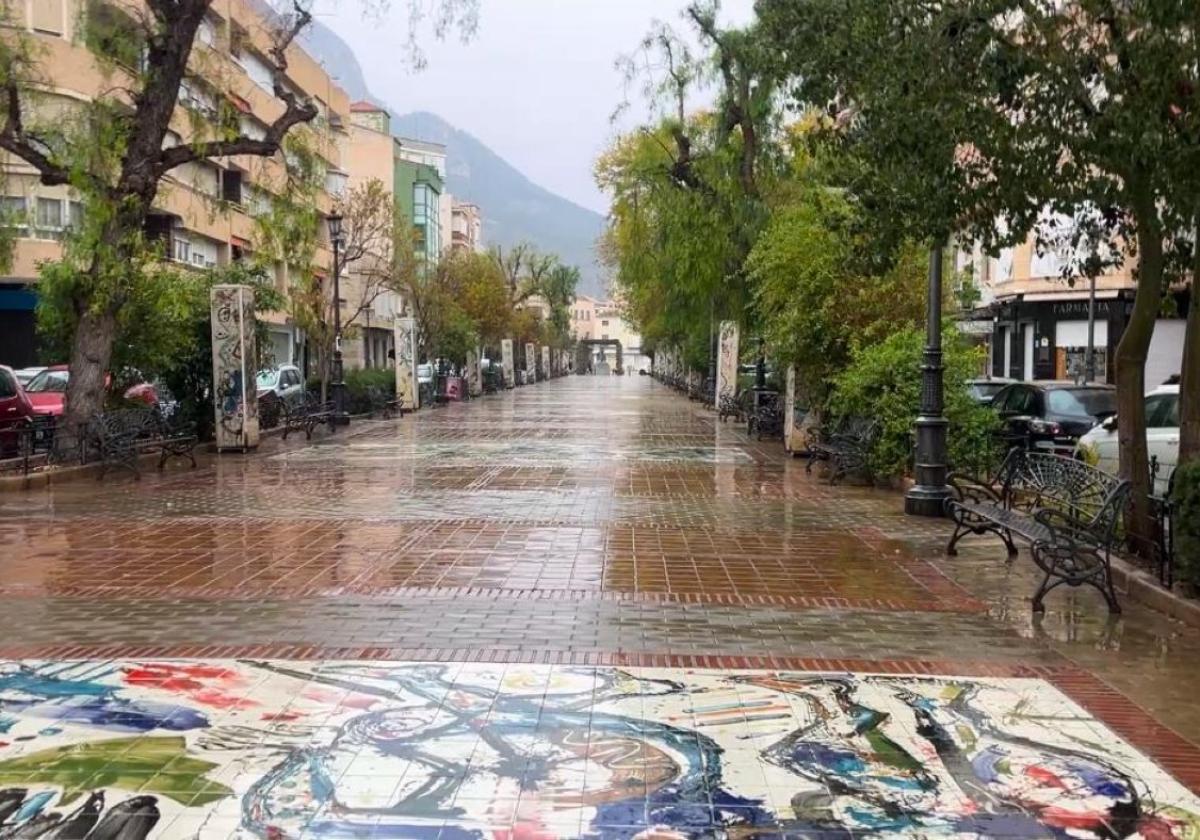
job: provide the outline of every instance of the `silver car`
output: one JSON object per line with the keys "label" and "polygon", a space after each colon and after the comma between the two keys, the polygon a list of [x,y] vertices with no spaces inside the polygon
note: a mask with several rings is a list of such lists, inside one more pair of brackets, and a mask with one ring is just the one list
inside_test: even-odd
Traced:
{"label": "silver car", "polygon": [[257,392],[260,399],[270,392],[289,405],[296,405],[303,400],[305,388],[304,380],[299,368],[293,365],[281,365],[258,372],[257,377]]}

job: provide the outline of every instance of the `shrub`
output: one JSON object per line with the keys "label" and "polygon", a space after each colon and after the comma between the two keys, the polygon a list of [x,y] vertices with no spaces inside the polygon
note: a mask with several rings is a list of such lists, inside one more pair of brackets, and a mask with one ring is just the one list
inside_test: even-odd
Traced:
{"label": "shrub", "polygon": [[1175,538],[1175,564],[1178,578],[1190,585],[1194,593],[1200,594],[1200,461],[1192,461],[1178,467],[1174,474],[1173,496],[1174,506],[1172,513]]}
{"label": "shrub", "polygon": [[[899,477],[907,472],[912,462],[914,423],[920,403],[922,374],[921,365],[925,341],[924,331],[909,327],[887,337],[878,343],[855,349],[849,366],[835,378],[830,408],[835,417],[861,416],[875,418],[879,424],[879,433],[872,451],[869,466],[876,477]],[[950,464],[969,470],[977,470],[991,463],[994,457],[994,443],[998,420],[991,408],[978,405],[970,396],[965,383],[979,368],[981,349],[967,346],[951,322],[944,326],[945,415],[949,421],[948,445]]]}

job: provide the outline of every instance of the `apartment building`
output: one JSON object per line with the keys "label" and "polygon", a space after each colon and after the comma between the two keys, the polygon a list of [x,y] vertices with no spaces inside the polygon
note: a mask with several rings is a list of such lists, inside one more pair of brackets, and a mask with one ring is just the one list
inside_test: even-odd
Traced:
{"label": "apartment building", "polygon": [[477,204],[459,201],[455,199],[452,203],[450,230],[450,248],[458,250],[481,253],[485,250],[483,235],[482,213]]}
{"label": "apartment building", "polygon": [[[283,157],[235,156],[188,164],[171,172],[161,186],[146,233],[161,244],[164,257],[190,270],[202,271],[253,257],[260,237],[258,219],[270,210],[272,197],[286,184],[287,170]],[[268,9],[258,0],[215,0],[198,34],[166,143],[187,143],[206,118],[216,117],[218,102],[231,103],[238,113],[242,133],[260,137],[285,106],[273,95],[271,64],[267,61],[275,28]],[[39,263],[60,258],[66,231],[81,218],[83,207],[69,188],[41,186],[34,170],[18,158],[0,152],[4,207],[19,229],[11,271],[0,279],[0,362],[22,366],[35,363],[34,318]],[[102,67],[77,30],[99,15],[107,27],[133,26],[138,0],[5,0],[6,24],[23,29],[35,40],[50,99],[47,107],[68,110],[73,102],[90,100],[116,88],[127,75],[120,56],[111,56],[113,67]],[[311,98],[320,112],[313,124],[293,128],[315,155],[320,183],[315,201],[319,213],[327,216],[348,181],[342,160],[349,121],[349,99],[315,60],[294,44],[289,50],[288,82],[296,93]],[[288,312],[260,313],[270,326],[271,346],[276,362],[305,363],[305,337]],[[319,283],[330,275],[332,258],[326,225],[321,224],[315,261]],[[298,272],[283,259],[272,262],[277,288],[286,294]]]}
{"label": "apartment building", "polygon": [[444,145],[407,138],[397,138],[396,183],[397,206],[406,217],[412,220],[416,239],[416,249],[427,265],[432,266],[439,260],[443,247],[442,204],[445,187],[447,153]]}
{"label": "apartment building", "polygon": [[[343,298],[357,314],[349,313],[354,319],[352,326],[358,335],[342,344],[346,368],[385,367],[391,363],[390,355],[394,350],[394,321],[403,313],[403,299],[397,292],[381,289],[378,280],[372,279],[372,273],[382,270],[380,263],[386,255],[366,256],[360,264],[349,266],[343,278]],[[386,110],[370,102],[360,101],[350,104],[351,120],[347,158],[350,188],[359,188],[374,180],[380,182],[392,200],[395,213],[401,211],[397,190],[402,188],[397,178],[398,162],[402,162],[398,141],[391,135],[390,116]],[[363,312],[357,313],[361,303],[369,299],[370,303]]]}
{"label": "apartment building", "polygon": [[[1088,337],[1090,280],[1063,276],[1072,264],[1069,248],[1038,248],[1032,238],[1019,246],[1002,250],[998,256],[987,256],[978,249],[958,255],[959,269],[968,269],[983,297],[971,320],[964,322],[965,328],[981,336],[989,346],[988,370],[993,376],[1029,380],[1073,379],[1083,377]],[[1134,262],[1129,260],[1095,279],[1095,307],[1094,340],[1096,379],[1114,382],[1114,354],[1132,310],[1135,295]],[[1151,387],[1180,372],[1185,322],[1179,315],[1187,311],[1189,289],[1173,289],[1166,309],[1156,326],[1146,366],[1146,384]]]}

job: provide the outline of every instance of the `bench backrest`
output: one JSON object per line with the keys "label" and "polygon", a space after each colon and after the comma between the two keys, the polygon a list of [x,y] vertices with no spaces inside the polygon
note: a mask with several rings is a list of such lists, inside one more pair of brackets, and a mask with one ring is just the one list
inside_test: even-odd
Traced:
{"label": "bench backrest", "polygon": [[1129,490],[1129,483],[1078,460],[1048,453],[1032,452],[1015,447],[1009,453],[1000,469],[999,478],[1002,483],[1004,498],[1011,507],[1026,509],[1053,508],[1068,514],[1085,525],[1094,536],[1106,541],[1110,539],[1120,519]]}
{"label": "bench backrest", "polygon": [[89,424],[93,434],[100,439],[107,439],[132,436],[136,437],[160,433],[161,417],[154,408],[128,408],[107,411],[94,416]]}
{"label": "bench backrest", "polygon": [[878,427],[877,421],[872,418],[860,416],[850,416],[843,419],[837,432],[838,436],[858,439],[868,443],[875,437]]}

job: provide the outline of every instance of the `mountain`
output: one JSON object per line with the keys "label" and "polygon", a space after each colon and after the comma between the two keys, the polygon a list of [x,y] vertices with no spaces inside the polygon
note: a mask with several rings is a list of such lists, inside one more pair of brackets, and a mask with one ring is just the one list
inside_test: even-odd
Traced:
{"label": "mountain", "polygon": [[[565,263],[578,266],[581,273],[580,293],[604,297],[601,269],[595,258],[595,244],[604,226],[604,218],[536,184],[474,136],[459,129],[432,112],[412,112],[392,117],[391,126],[395,136],[444,144],[447,148],[447,190],[457,199],[474,203],[482,209],[484,242],[508,247],[527,240],[541,250],[557,254]],[[362,70],[352,49],[330,28],[316,21],[303,35],[304,47],[320,61],[333,78],[356,100],[367,99],[393,111],[394,106],[371,94]]]}

